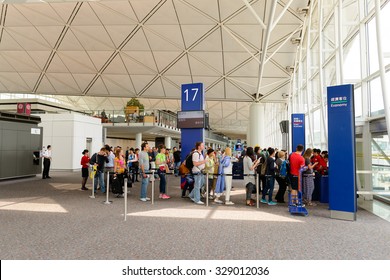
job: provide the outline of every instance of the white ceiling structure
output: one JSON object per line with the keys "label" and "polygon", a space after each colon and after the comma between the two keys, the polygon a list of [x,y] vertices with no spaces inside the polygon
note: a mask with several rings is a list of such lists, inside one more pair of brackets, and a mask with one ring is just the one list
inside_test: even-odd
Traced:
{"label": "white ceiling structure", "polygon": [[130,97],[140,98],[146,109],[167,109],[173,111],[180,110],[181,83],[203,82],[205,87],[206,109],[210,114],[210,123],[212,128],[229,136],[246,134],[249,106],[252,102],[287,103],[283,95],[290,93],[291,73],[287,68],[294,65],[298,45],[292,42],[299,37],[306,16],[300,10],[308,5],[308,0],[160,0],[76,1],[0,0],[0,66],[0,93],[30,93],[40,95],[54,95],[73,104],[79,108],[95,110],[121,109]]}

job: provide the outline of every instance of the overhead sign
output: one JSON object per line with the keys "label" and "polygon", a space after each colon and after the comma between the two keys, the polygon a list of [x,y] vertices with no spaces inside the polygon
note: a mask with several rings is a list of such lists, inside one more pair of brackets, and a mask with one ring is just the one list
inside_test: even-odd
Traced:
{"label": "overhead sign", "polygon": [[177,124],[178,128],[204,128],[205,126],[205,115],[204,111],[181,111],[177,112]]}
{"label": "overhead sign", "polygon": [[292,151],[290,152],[294,152],[296,148],[299,144],[303,145],[305,149],[305,114],[293,114],[291,115],[292,129]]}

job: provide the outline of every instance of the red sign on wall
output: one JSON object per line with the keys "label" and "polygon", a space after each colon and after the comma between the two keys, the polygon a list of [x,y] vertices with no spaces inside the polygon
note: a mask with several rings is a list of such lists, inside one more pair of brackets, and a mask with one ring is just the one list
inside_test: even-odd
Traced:
{"label": "red sign on wall", "polygon": [[31,104],[29,103],[17,103],[17,113],[20,114],[24,114],[29,116],[31,113]]}
{"label": "red sign on wall", "polygon": [[17,103],[17,113],[20,114],[24,114],[25,112],[25,104],[23,103]]}

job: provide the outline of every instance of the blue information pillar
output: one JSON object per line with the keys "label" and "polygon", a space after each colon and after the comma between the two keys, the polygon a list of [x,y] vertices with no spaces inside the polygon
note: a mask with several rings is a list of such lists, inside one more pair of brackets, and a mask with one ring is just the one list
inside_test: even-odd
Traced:
{"label": "blue information pillar", "polygon": [[304,147],[304,149],[306,149],[305,142],[305,114],[292,114],[291,117],[291,121],[292,127],[291,132],[292,130],[291,136],[292,134],[292,145],[290,153],[291,152],[295,152],[296,148],[298,144],[302,144]]}
{"label": "blue information pillar", "polygon": [[357,206],[356,199],[356,180],[355,149],[355,134],[354,101],[354,90],[353,85],[343,85],[339,86],[327,87],[328,121],[328,139],[329,161],[329,208],[331,211],[331,218],[356,221],[356,210]]}
{"label": "blue information pillar", "polygon": [[[183,84],[181,87],[181,94],[182,100],[181,105],[182,111],[197,111],[204,110],[205,104],[204,92],[203,83],[196,83],[192,84]],[[195,149],[195,144],[198,140],[204,142],[204,128],[181,128],[181,160],[182,162],[194,147]]]}

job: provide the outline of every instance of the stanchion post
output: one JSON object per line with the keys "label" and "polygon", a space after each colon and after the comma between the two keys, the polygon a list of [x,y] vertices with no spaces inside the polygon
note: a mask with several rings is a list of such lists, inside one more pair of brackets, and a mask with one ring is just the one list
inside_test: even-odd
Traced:
{"label": "stanchion post", "polygon": [[[94,192],[95,192],[94,180],[96,175],[96,172],[92,179],[92,193],[90,197],[91,198],[95,198]],[[93,168],[92,171],[93,173]]]}
{"label": "stanchion post", "polygon": [[109,171],[107,171],[107,177],[106,192],[106,201],[104,201],[104,204],[111,204],[112,202],[113,201],[109,201],[109,178],[110,174],[109,176]]}
{"label": "stanchion post", "polygon": [[258,175],[255,171],[255,178],[256,194],[256,207],[259,208],[259,186],[258,179]]}
{"label": "stanchion post", "polygon": [[206,206],[210,205],[209,204],[209,194],[208,196],[209,190],[209,180],[208,182],[209,176],[208,172],[206,172],[206,195],[205,193],[206,197]]}
{"label": "stanchion post", "polygon": [[128,191],[127,187],[127,183],[128,179],[126,178],[124,178],[124,185],[125,189],[124,196],[124,204],[125,202],[124,209],[124,221],[126,221],[127,217],[127,191]]}
{"label": "stanchion post", "polygon": [[154,185],[155,181],[155,177],[154,176],[155,170],[152,170],[151,178],[152,184],[152,196],[151,201],[152,199],[152,206],[154,203],[154,193],[155,183]]}

